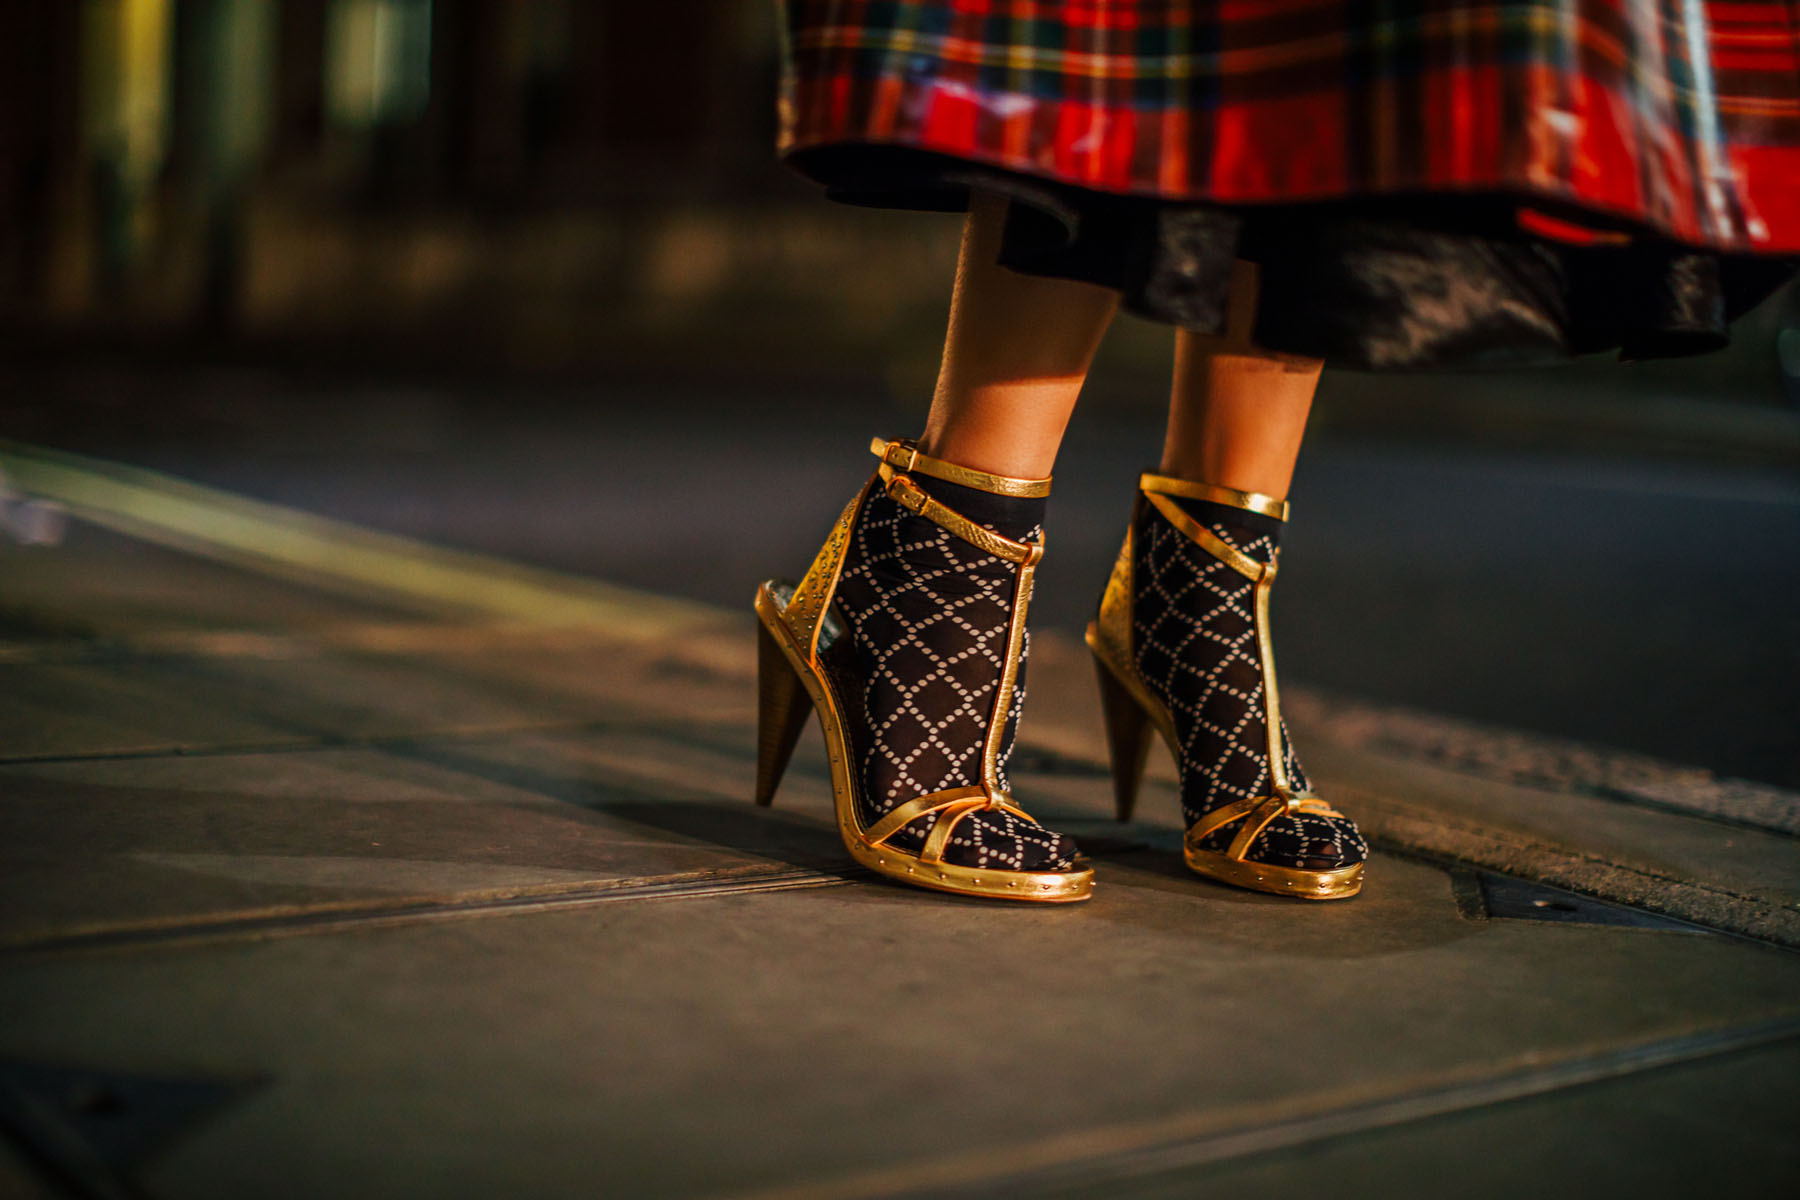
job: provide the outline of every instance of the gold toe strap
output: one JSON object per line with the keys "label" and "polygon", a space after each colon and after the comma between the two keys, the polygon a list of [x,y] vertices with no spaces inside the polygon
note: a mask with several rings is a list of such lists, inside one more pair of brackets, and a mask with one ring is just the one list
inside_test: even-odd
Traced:
{"label": "gold toe strap", "polygon": [[1190,846],[1197,845],[1202,839],[1233,821],[1243,820],[1243,824],[1236,833],[1226,852],[1228,858],[1243,861],[1257,836],[1272,822],[1283,815],[1302,812],[1315,815],[1337,817],[1343,815],[1319,797],[1309,793],[1293,795],[1278,791],[1276,795],[1265,797],[1254,797],[1233,802],[1207,813],[1188,830],[1185,839]]}
{"label": "gold toe strap", "polygon": [[1035,824],[1030,814],[999,795],[992,795],[981,786],[967,786],[931,793],[907,802],[886,813],[877,823],[863,833],[870,846],[881,845],[901,829],[923,816],[937,812],[939,816],[919,853],[921,862],[934,863],[941,860],[955,826],[972,813],[985,810],[1000,810]]}
{"label": "gold toe strap", "polygon": [[980,786],[969,786],[928,794],[904,803],[889,811],[874,825],[864,831],[864,836],[872,846],[881,844],[903,827],[919,817],[943,807],[966,800],[979,798],[985,803],[986,793]]}
{"label": "gold toe strap", "polygon": [[918,854],[922,862],[935,863],[942,860],[955,826],[970,813],[988,807],[985,799],[957,801],[938,809],[938,817]]}

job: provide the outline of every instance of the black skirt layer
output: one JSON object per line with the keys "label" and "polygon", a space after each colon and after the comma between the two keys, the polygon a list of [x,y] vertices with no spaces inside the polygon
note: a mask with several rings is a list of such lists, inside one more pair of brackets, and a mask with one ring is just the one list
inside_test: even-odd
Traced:
{"label": "black skirt layer", "polygon": [[[1145,317],[1205,333],[1223,333],[1231,265],[1236,258],[1258,263],[1260,282],[1253,337],[1265,349],[1322,358],[1334,365],[1389,370],[1517,366],[1611,349],[1630,360],[1699,354],[1728,344],[1730,322],[1765,299],[1800,268],[1793,259],[1718,254],[1623,227],[1621,244],[1578,245],[1529,235],[1520,228],[1516,197],[1454,193],[1246,208],[1168,202],[1092,191],[914,150],[882,146],[836,146],[793,153],[788,161],[847,204],[960,212],[976,188],[1011,199],[999,262],[1012,270],[1103,285],[1120,292],[1123,308]],[[1533,198],[1528,207],[1594,230],[1593,213],[1563,213]]]}

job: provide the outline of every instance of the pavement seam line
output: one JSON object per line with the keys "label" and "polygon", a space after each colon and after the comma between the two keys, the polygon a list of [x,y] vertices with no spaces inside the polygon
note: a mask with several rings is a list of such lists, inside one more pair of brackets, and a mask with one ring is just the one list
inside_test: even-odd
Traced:
{"label": "pavement seam line", "polygon": [[984,1196],[1031,1189],[1067,1190],[1296,1148],[1337,1138],[1486,1108],[1800,1038],[1800,1013],[1790,1011],[1764,1020],[1574,1052],[1546,1064],[1538,1052],[1526,1051],[1497,1071],[1467,1068],[1444,1071],[1408,1088],[1349,1087],[1297,1106],[1289,1099],[1248,1104],[1228,1114],[1199,1112],[1088,1129],[896,1167],[874,1168],[815,1183],[728,1193],[742,1200],[865,1200],[889,1196]]}
{"label": "pavement seam line", "polygon": [[153,948],[383,928],[438,921],[550,911],[614,902],[695,898],[844,885],[862,881],[866,874],[853,866],[840,869],[782,865],[742,867],[511,889],[493,889],[444,897],[398,897],[383,902],[345,901],[314,905],[206,914],[137,922],[102,923],[0,942],[0,957],[13,959],[77,953]]}
{"label": "pavement seam line", "polygon": [[582,649],[619,642],[602,626],[543,625],[504,620],[480,621],[427,620],[348,622],[295,632],[247,629],[195,630],[176,629],[68,640],[0,641],[0,665],[62,665],[167,659],[288,661],[314,659],[345,651],[371,655],[428,655],[497,649]]}
{"label": "pavement seam line", "polygon": [[0,757],[0,768],[161,759],[188,759],[366,749],[378,749],[441,744],[455,745],[524,735],[607,732],[660,732],[658,725],[648,722],[635,723],[592,718],[579,720],[532,722],[458,727],[358,737],[297,734],[287,739],[235,743],[167,744],[85,753],[53,753]]}

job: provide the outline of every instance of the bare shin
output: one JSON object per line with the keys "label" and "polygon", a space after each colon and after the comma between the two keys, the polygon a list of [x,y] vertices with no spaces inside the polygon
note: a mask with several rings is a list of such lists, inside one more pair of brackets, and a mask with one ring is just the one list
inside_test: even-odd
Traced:
{"label": "bare shin", "polygon": [[1255,266],[1240,261],[1234,269],[1227,327],[1223,337],[1180,331],[1177,335],[1171,404],[1161,473],[1280,498],[1287,496],[1323,361],[1265,351],[1253,344],[1250,329],[1256,306]]}
{"label": "bare shin", "polygon": [[992,194],[977,193],[972,199],[964,233],[943,359],[921,448],[930,455],[994,474],[1038,478],[1050,475],[1067,424],[1099,344],[1117,309],[1116,293],[1094,285],[1016,273],[996,264],[1008,201]]}

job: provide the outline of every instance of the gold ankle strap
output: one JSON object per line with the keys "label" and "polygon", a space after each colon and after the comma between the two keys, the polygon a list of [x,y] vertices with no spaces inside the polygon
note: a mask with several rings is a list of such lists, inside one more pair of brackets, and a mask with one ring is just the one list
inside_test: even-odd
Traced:
{"label": "gold ankle strap", "polygon": [[1017,564],[1035,566],[1042,557],[1044,549],[1042,542],[1030,543],[1014,541],[976,523],[928,495],[908,476],[884,462],[876,472],[887,496],[913,513],[930,521],[985,553]]}
{"label": "gold ankle strap", "polygon": [[1264,515],[1284,522],[1288,518],[1289,502],[1262,494],[1145,472],[1140,478],[1139,487],[1145,494],[1166,495],[1202,500]]}
{"label": "gold ankle strap", "polygon": [[919,453],[915,439],[900,439],[888,440],[877,437],[871,441],[870,451],[885,464],[900,472],[922,474],[948,482],[994,494],[1016,497],[1033,498],[1048,496],[1051,490],[1052,478],[1033,479],[1009,477],[978,471]]}

